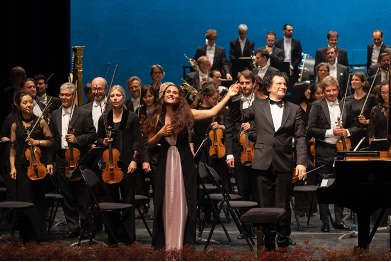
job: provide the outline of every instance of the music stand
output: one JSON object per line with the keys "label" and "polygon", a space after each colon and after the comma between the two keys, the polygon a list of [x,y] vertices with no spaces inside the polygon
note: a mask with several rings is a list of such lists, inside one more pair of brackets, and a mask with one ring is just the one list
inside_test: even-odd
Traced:
{"label": "music stand", "polygon": [[387,151],[387,139],[385,138],[381,138],[383,139],[374,139],[369,146],[369,151]]}
{"label": "music stand", "polygon": [[104,147],[92,147],[87,153],[80,161],[79,164],[75,170],[71,171],[69,175],[67,175],[67,178],[71,180],[77,178],[81,178],[82,176],[80,169],[80,167],[84,167],[89,168],[95,165],[101,158],[102,154],[105,149]]}

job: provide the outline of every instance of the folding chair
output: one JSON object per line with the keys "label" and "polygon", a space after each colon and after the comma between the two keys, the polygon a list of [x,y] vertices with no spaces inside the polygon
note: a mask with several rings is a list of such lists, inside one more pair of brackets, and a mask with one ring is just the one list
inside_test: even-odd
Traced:
{"label": "folding chair", "polygon": [[135,207],[139,214],[139,215],[143,222],[150,236],[152,237],[152,234],[150,229],[145,219],[145,217],[140,208],[142,207],[140,206],[144,206],[150,202],[149,197],[142,195],[135,195]]}
{"label": "folding chair", "polygon": [[219,190],[219,192],[222,196],[222,200],[218,203],[217,212],[213,223],[206,243],[204,249],[206,249],[209,244],[210,240],[212,236],[220,214],[223,209],[226,209],[232,218],[236,226],[239,231],[244,237],[251,251],[253,251],[253,246],[255,244],[251,236],[249,236],[248,231],[239,219],[241,215],[240,212],[242,211],[246,211],[252,208],[258,207],[258,202],[239,200],[232,200],[232,194],[229,194],[222,185],[220,177],[215,170],[206,164],[205,165],[207,170],[210,177]]}
{"label": "folding chair", "polygon": [[[84,167],[79,166],[81,173],[82,177],[86,184],[92,199],[92,203],[89,208],[89,212],[86,223],[83,227],[77,245],[79,246],[81,242],[83,236],[87,229],[87,225],[89,228],[89,234],[90,245],[93,241],[94,235],[93,233],[96,225],[97,220],[94,219],[94,215],[99,214],[103,221],[106,229],[108,230],[108,234],[111,234],[116,246],[119,244],[115,236],[111,227],[108,222],[107,215],[108,212],[115,212],[120,213],[124,211],[130,211],[133,206],[132,204],[119,203],[111,202],[99,202],[96,197],[94,193],[93,186],[99,185],[100,181],[96,173]],[[126,232],[126,230],[122,224],[121,225],[122,229]]]}

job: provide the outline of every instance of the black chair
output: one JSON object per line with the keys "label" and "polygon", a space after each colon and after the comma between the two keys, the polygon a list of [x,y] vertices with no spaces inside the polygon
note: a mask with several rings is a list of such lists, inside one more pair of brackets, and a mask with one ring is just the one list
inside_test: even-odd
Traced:
{"label": "black chair", "polygon": [[[95,219],[98,215],[102,219],[107,230],[111,235],[116,246],[119,244],[112,229],[108,222],[107,213],[112,212],[116,212],[120,214],[124,211],[130,211],[133,206],[132,204],[119,203],[113,202],[99,202],[96,197],[94,191],[94,187],[99,185],[100,181],[96,173],[88,169],[83,166],[79,166],[80,172],[81,170],[81,175],[88,188],[92,201],[92,202],[89,208],[89,212],[87,220],[81,231],[78,243],[77,242],[78,247],[81,244],[82,238],[88,227],[89,244],[93,243],[94,233],[97,221],[99,220]],[[121,223],[121,226],[126,235],[126,230]]]}
{"label": "black chair", "polygon": [[292,211],[293,211],[295,218],[297,224],[298,230],[301,230],[301,226],[299,221],[298,214],[295,209],[294,199],[293,199],[295,195],[300,194],[307,194],[311,197],[310,205],[308,208],[309,210],[307,214],[308,218],[307,219],[307,227],[309,224],[310,218],[312,214],[314,203],[315,198],[317,193],[318,186],[316,185],[304,185],[302,186],[294,186],[293,191],[293,195],[290,200],[291,202]]}
{"label": "black chair", "polygon": [[135,195],[135,207],[138,212],[138,213],[144,224],[150,236],[152,237],[152,234],[150,229],[147,223],[145,218],[145,214],[142,212],[141,207],[142,206],[144,206],[150,202],[149,197],[142,195]]}
{"label": "black chair", "polygon": [[258,203],[252,201],[236,200],[232,199],[233,194],[229,194],[223,186],[221,182],[221,178],[213,168],[205,164],[205,166],[208,172],[209,176],[217,187],[221,196],[222,196],[222,200],[218,203],[217,210],[207,241],[204,248],[205,250],[209,244],[209,243],[214,231],[214,229],[219,219],[220,214],[223,209],[227,211],[232,218],[236,226],[239,231],[243,236],[247,243],[251,251],[253,251],[253,245],[255,244],[252,238],[249,234],[245,226],[240,220],[241,213],[248,211],[249,209],[258,207]]}
{"label": "black chair", "polygon": [[[14,236],[14,232],[13,228],[16,226],[17,216],[18,212],[31,208],[35,205],[29,202],[17,201],[13,201],[12,197],[7,188],[7,183],[4,183],[5,187],[0,187],[0,192],[8,194],[9,201],[0,201],[0,223],[4,221],[11,235]],[[3,175],[5,174],[6,170],[4,163],[4,161],[9,161],[9,149],[10,141],[0,141],[0,155],[1,177],[4,182]]]}
{"label": "black chair", "polygon": [[47,210],[46,213],[46,218],[48,223],[47,232],[49,233],[53,225],[58,209],[60,205],[62,206],[63,201],[63,197],[61,194],[57,193],[46,193],[45,196],[45,201]]}

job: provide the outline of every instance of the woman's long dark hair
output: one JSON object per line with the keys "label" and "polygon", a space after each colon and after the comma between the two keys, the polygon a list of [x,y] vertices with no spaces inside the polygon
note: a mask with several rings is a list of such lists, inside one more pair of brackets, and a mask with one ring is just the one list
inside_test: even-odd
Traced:
{"label": "woman's long dark hair", "polygon": [[172,84],[167,86],[162,95],[152,114],[148,116],[144,123],[144,131],[147,136],[151,132],[156,132],[156,125],[157,121],[160,117],[165,115],[166,111],[166,105],[164,99],[165,93],[169,86],[173,86],[177,88],[179,92],[179,96],[178,103],[174,106],[173,111],[174,113],[171,124],[173,128],[173,133],[176,135],[184,129],[188,129],[192,127],[194,123],[194,117],[191,111],[191,109],[186,99],[185,99],[183,90],[177,86]]}

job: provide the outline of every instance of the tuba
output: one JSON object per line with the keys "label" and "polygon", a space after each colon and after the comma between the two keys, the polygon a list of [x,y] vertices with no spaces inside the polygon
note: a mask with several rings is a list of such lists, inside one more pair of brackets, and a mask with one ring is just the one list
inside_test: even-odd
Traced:
{"label": "tuba", "polygon": [[256,58],[255,54],[254,56],[254,51],[251,52],[251,57],[253,65],[255,68],[257,67]]}
{"label": "tuba", "polygon": [[75,104],[79,105],[80,107],[83,103],[82,86],[82,71],[83,73],[82,66],[82,61],[84,46],[73,46],[72,48],[73,52],[72,61],[72,69],[70,74],[69,81],[76,85],[77,90]]}
{"label": "tuba", "polygon": [[196,71],[198,70],[198,65],[197,61],[191,58],[189,58],[185,53],[184,55],[188,60],[193,69]]}

